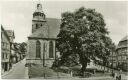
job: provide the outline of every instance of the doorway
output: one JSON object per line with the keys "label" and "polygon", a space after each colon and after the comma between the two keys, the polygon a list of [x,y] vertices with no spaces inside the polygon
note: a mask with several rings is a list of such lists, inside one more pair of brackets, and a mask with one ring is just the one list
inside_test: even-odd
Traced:
{"label": "doorway", "polygon": [[4,71],[7,71],[8,69],[8,64],[9,63],[5,62],[5,66]]}

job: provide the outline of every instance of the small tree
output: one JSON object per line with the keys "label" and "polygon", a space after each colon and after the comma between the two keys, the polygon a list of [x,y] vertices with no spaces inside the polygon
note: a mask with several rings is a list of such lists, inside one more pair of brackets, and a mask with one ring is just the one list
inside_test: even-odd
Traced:
{"label": "small tree", "polygon": [[23,41],[20,45],[19,50],[20,48],[21,56],[22,54],[24,58],[25,56],[25,54],[27,50],[26,48],[27,44],[24,42]]}
{"label": "small tree", "polygon": [[[106,25],[105,23],[102,15],[94,10],[95,9],[87,9],[83,7],[80,8],[74,12],[66,12],[62,14],[62,17],[61,22],[62,22],[60,27],[60,31],[57,37],[58,37],[57,41],[56,42],[56,46],[59,51],[60,51],[61,55],[61,59],[57,64],[58,67],[64,64],[67,60],[68,56],[72,55],[73,54],[78,54],[79,56],[79,61],[82,66],[81,70],[83,73],[86,69],[88,61],[89,63],[90,61],[90,59],[96,60],[96,56],[97,57],[103,60],[103,61],[107,61],[108,55],[113,51],[114,45],[112,42],[112,40],[108,37],[108,33],[109,33],[105,27]],[[55,65],[54,63],[53,67]]]}

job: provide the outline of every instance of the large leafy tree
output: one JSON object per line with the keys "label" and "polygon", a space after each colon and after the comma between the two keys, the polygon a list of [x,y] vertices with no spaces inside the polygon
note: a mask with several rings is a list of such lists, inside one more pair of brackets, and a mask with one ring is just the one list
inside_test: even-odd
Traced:
{"label": "large leafy tree", "polygon": [[55,64],[52,66],[57,66],[58,67],[64,64],[68,59],[70,55],[75,54],[79,55],[79,61],[82,66],[81,70],[83,73],[86,69],[88,61],[89,63],[90,61],[90,59],[96,60],[96,57],[101,59],[105,61],[106,61],[107,57],[113,50],[115,46],[114,45],[112,42],[112,41],[108,36],[108,32],[102,15],[94,10],[95,9],[87,9],[83,7],[80,8],[74,12],[68,12],[62,13],[62,17],[61,22],[62,22],[60,27],[60,31],[57,37],[58,37],[57,41],[56,42],[57,49],[60,51],[61,55],[61,56],[60,60],[58,60],[56,65]]}

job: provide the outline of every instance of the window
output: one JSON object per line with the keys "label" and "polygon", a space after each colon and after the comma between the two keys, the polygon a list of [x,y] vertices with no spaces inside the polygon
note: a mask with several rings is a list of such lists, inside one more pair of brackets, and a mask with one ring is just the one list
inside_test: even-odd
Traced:
{"label": "window", "polygon": [[36,24],[36,29],[38,29],[38,24]]}
{"label": "window", "polygon": [[42,24],[41,25],[42,27]]}
{"label": "window", "polygon": [[41,45],[39,41],[37,41],[36,44],[36,58],[41,58],[41,54],[40,56],[41,52]]}
{"label": "window", "polygon": [[53,43],[54,42],[50,41],[49,46],[49,58],[53,58]]}
{"label": "window", "polygon": [[118,60],[121,60],[121,56],[118,56]]}
{"label": "window", "polygon": [[3,43],[3,48],[4,46],[4,41]]}
{"label": "window", "polygon": [[3,39],[3,32],[1,32],[1,39]]}
{"label": "window", "polygon": [[10,45],[8,44],[7,44],[7,48],[8,50]]}
{"label": "window", "polygon": [[4,59],[4,53],[2,53],[2,59]]}
{"label": "window", "polygon": [[126,60],[126,56],[122,56],[122,60]]}
{"label": "window", "polygon": [[6,60],[8,58],[8,54],[6,54]]}
{"label": "window", "polygon": [[43,46],[44,52],[48,51],[47,50],[47,44],[45,42]]}

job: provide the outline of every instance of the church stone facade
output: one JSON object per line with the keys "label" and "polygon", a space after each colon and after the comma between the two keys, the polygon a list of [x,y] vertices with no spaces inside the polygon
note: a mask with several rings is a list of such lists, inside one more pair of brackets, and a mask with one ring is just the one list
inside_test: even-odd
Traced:
{"label": "church stone facade", "polygon": [[32,25],[32,33],[28,38],[28,47],[27,58],[26,60],[28,64],[40,64],[44,66],[51,67],[56,57],[56,50],[55,45],[56,37],[57,33],[55,33],[55,29],[58,28],[59,28],[60,24],[60,20],[53,18],[46,18],[46,16],[43,11],[42,9],[42,5],[39,3],[38,5],[37,3],[37,8],[33,14]]}

